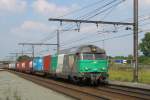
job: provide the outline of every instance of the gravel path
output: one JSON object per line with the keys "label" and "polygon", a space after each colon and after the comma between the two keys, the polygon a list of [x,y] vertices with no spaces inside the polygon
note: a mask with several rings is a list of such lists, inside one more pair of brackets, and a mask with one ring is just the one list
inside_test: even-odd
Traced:
{"label": "gravel path", "polygon": [[40,86],[31,82],[21,78],[11,73],[4,71],[0,71],[0,100],[74,100],[71,98],[66,96],[51,90]]}

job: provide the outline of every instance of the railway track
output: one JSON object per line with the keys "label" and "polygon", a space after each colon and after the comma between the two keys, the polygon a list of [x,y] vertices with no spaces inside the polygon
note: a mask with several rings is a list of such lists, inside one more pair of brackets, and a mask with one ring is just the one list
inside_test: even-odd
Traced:
{"label": "railway track", "polygon": [[114,86],[109,86],[95,87],[91,87],[83,86],[83,87],[67,83],[60,82],[44,78],[32,75],[16,72],[12,72],[23,78],[31,81],[37,84],[41,85],[45,87],[53,90],[64,94],[74,98],[76,99],[83,100],[128,100],[150,100],[150,96],[149,91],[146,91],[146,92],[142,90],[132,89]]}
{"label": "railway track", "polygon": [[113,85],[109,85],[104,87],[99,87],[96,89],[108,92],[116,93],[126,95],[132,97],[136,97],[142,100],[150,100],[150,90],[149,90],[138,88],[129,87],[125,86]]}

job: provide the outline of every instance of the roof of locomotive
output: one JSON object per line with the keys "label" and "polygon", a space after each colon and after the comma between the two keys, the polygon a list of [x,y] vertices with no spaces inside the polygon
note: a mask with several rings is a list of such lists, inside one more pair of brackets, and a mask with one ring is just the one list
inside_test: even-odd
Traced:
{"label": "roof of locomotive", "polygon": [[98,47],[94,45],[81,45],[81,46],[69,48],[70,49],[65,49],[60,51],[60,54],[70,54],[83,53],[105,53],[105,50]]}

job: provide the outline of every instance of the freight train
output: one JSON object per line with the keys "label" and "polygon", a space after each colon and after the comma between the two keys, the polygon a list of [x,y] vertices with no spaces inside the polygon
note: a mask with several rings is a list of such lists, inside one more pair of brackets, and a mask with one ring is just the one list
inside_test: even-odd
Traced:
{"label": "freight train", "polygon": [[84,45],[82,46],[81,46],[69,49],[62,50],[58,55],[49,55],[42,57],[36,57],[31,61],[16,62],[14,67],[14,64],[10,64],[10,68],[17,71],[22,72],[33,74],[41,73],[42,74],[48,74],[56,78],[61,78],[69,80],[76,83],[88,83],[92,84],[107,83],[108,77],[108,61],[105,50],[93,45]]}

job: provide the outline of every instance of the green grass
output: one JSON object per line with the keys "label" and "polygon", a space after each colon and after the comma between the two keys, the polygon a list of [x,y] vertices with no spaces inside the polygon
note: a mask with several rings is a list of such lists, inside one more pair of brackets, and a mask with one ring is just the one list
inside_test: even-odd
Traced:
{"label": "green grass", "polygon": [[144,83],[150,84],[150,68],[148,69],[141,69],[139,73],[139,82]]}
{"label": "green grass", "polygon": [[[110,67],[109,72],[109,79],[112,80],[123,81],[128,82],[132,82],[133,80],[133,69],[128,65],[114,65]],[[150,84],[150,67],[148,68],[140,68],[139,71],[139,82],[141,83]]]}
{"label": "green grass", "polygon": [[112,80],[125,81],[132,81],[133,80],[132,75],[133,77],[132,71],[128,71],[118,70],[114,70],[110,69],[109,72],[109,79]]}

